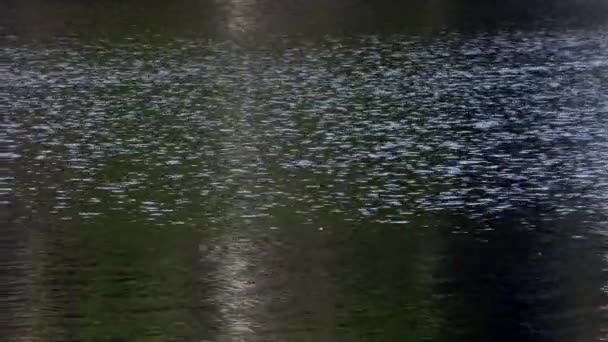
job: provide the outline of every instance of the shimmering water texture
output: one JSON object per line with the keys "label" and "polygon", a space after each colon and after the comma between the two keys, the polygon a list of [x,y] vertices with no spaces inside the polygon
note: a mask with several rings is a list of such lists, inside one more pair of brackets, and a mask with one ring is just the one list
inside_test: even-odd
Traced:
{"label": "shimmering water texture", "polygon": [[4,223],[0,237],[0,336],[3,341],[591,341],[606,337],[606,213],[608,201],[608,43],[602,30],[516,31],[458,33],[333,36],[307,39],[279,38],[267,43],[247,47],[227,40],[177,39],[151,45],[142,40],[100,41],[59,40],[53,44],[8,44],[1,48],[0,93],[2,177],[0,187]]}

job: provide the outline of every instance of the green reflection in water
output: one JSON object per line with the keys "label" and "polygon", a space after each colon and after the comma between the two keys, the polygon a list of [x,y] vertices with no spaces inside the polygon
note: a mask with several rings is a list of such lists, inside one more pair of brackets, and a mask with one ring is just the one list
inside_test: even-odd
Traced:
{"label": "green reflection in water", "polygon": [[138,223],[130,223],[113,214],[112,218],[99,219],[95,223],[83,222],[79,224],[64,226],[49,239],[42,272],[43,284],[41,289],[50,295],[41,304],[47,315],[51,315],[54,328],[61,335],[55,339],[138,341],[190,340],[205,333],[204,325],[209,321],[203,319],[200,280],[201,275],[198,266],[198,233],[191,229],[170,227],[155,227]]}

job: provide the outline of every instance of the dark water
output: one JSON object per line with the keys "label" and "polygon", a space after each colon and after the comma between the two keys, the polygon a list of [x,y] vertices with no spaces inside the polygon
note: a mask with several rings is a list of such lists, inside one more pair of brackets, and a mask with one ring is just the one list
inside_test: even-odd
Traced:
{"label": "dark water", "polygon": [[601,2],[554,2],[524,6],[514,1],[494,4],[437,1],[397,6],[388,2],[323,1],[276,3],[244,0],[155,2],[3,1],[0,7],[0,201],[0,341],[598,341],[608,337],[608,248],[608,28],[598,22]]}

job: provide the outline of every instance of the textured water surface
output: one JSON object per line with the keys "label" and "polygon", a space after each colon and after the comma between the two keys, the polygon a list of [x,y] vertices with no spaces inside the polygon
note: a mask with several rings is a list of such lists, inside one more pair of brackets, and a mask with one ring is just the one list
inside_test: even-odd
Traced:
{"label": "textured water surface", "polygon": [[0,336],[7,341],[508,341],[592,341],[606,336],[606,234],[608,193],[608,42],[605,29],[439,31],[432,33],[332,34],[310,37],[277,36],[258,45],[232,39],[180,38],[150,42],[147,38],[93,39],[60,38],[42,43],[5,35],[0,54],[0,137],[2,224],[0,247]]}

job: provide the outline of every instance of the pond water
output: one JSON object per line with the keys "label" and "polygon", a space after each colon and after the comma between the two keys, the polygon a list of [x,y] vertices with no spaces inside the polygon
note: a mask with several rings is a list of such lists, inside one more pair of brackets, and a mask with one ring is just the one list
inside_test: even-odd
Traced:
{"label": "pond water", "polygon": [[[57,1],[2,2],[0,20],[0,190],[2,230],[0,237],[0,340],[5,341],[594,341],[608,338],[608,273],[608,30],[604,25],[550,24],[515,6],[493,11],[480,6],[412,5],[368,4],[348,1],[271,4],[261,1],[217,1],[93,3]],[[504,12],[526,20],[513,23]],[[571,18],[594,18],[589,11]]]}

